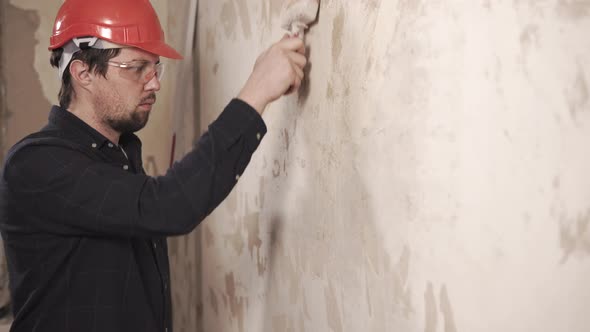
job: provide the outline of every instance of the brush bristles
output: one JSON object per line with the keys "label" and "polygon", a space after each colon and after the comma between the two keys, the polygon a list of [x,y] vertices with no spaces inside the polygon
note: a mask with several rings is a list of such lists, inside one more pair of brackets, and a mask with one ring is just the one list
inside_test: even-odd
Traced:
{"label": "brush bristles", "polygon": [[319,0],[287,0],[283,7],[281,21],[281,26],[285,29],[290,30],[291,26],[295,23],[307,25],[315,21],[319,7]]}

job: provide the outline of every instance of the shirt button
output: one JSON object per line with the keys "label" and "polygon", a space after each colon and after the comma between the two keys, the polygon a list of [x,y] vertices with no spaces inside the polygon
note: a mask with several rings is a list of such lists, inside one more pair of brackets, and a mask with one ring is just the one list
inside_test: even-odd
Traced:
{"label": "shirt button", "polygon": [[108,143],[108,147],[111,148],[115,147],[114,146],[112,143]]}
{"label": "shirt button", "polygon": [[128,170],[129,168],[129,166],[128,165],[124,165],[123,168],[124,170]]}
{"label": "shirt button", "polygon": [[92,143],[91,147],[92,145],[92,148],[96,148],[97,146],[97,144],[96,143]]}
{"label": "shirt button", "polygon": [[153,242],[153,246],[155,250],[157,247],[157,246],[156,242]]}
{"label": "shirt button", "polygon": [[259,133],[256,134],[256,138],[259,142],[261,138],[261,134]]}

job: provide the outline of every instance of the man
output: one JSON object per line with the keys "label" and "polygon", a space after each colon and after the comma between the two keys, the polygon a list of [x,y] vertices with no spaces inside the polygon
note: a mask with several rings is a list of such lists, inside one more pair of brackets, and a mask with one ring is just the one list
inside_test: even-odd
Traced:
{"label": "man", "polygon": [[172,166],[164,176],[149,177],[142,171],[141,142],[133,133],[145,126],[159,90],[162,71],[160,57],[177,58],[182,57],[165,42],[158,18],[148,0],[66,0],[57,15],[50,47],[52,65],[58,67],[62,82],[58,105],[52,108],[47,126],[17,144],[9,151],[0,183],[0,230],[4,241],[10,274],[10,287],[15,319],[10,331],[171,332],[172,326],[166,236],[189,233],[227,196],[248,164],[266,130],[261,114],[267,105],[289,91],[299,87],[306,61],[303,42],[296,38],[283,38],[259,57],[250,76],[237,98],[232,100],[192,151]]}

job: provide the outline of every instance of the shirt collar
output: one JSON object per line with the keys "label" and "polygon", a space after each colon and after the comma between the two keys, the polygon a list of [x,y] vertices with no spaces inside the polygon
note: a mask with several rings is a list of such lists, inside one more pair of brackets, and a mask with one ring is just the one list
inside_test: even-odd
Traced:
{"label": "shirt collar", "polygon": [[[49,124],[63,130],[71,130],[76,132],[77,138],[81,140],[83,144],[87,144],[95,148],[101,148],[105,145],[112,142],[98,131],[69,111],[61,107],[53,105],[49,115]],[[138,137],[132,133],[122,134],[119,140],[120,144],[124,146],[130,143],[136,143],[141,147],[141,143]]]}

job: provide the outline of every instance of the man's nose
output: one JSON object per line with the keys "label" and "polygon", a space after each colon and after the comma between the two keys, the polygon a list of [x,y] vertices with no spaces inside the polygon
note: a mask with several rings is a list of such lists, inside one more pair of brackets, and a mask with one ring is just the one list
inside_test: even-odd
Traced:
{"label": "man's nose", "polygon": [[151,80],[146,83],[144,89],[147,91],[159,91],[161,87],[160,81],[156,74]]}

